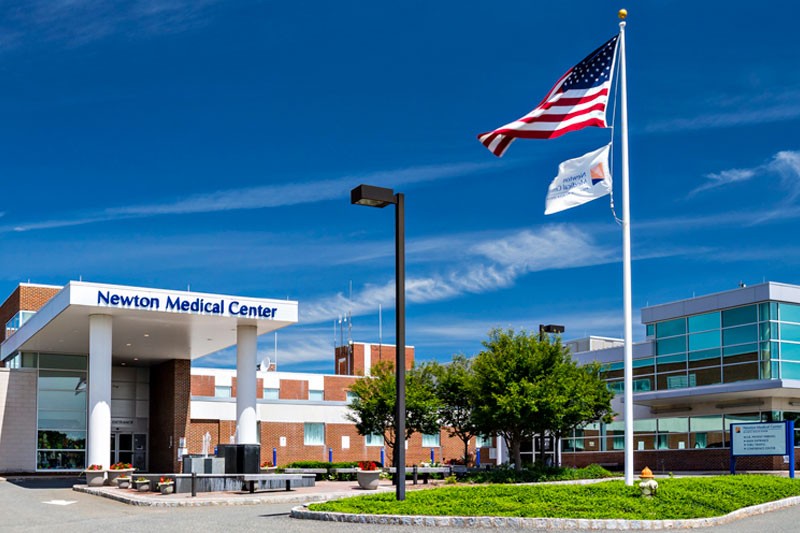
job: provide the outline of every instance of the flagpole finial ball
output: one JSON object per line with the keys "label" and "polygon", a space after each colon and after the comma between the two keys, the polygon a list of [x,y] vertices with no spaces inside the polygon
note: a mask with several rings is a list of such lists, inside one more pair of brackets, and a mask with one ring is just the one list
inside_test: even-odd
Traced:
{"label": "flagpole finial ball", "polygon": [[618,13],[618,16],[620,20],[625,20],[627,16],[628,13],[626,9],[620,9]]}

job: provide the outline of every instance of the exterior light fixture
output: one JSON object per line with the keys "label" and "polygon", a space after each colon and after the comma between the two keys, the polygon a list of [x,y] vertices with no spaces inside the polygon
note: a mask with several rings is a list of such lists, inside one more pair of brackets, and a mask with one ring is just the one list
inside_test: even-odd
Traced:
{"label": "exterior light fixture", "polygon": [[405,375],[405,277],[404,194],[395,192],[391,189],[362,184],[351,190],[351,204],[382,208],[391,204],[395,204],[395,208],[396,312],[396,349],[395,376],[396,380],[395,443],[393,454],[396,473],[396,499],[400,501],[405,500],[405,464],[406,460],[405,441],[406,412]]}

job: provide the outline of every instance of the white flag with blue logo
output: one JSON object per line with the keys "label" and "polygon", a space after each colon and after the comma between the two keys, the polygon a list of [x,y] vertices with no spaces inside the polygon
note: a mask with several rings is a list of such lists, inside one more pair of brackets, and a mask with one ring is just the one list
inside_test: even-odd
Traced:
{"label": "white flag with blue logo", "polygon": [[549,187],[546,202],[546,215],[562,211],[583,204],[611,193],[612,189],[612,179],[608,164],[610,144],[599,149],[588,153],[580,157],[562,162],[559,166],[558,174]]}

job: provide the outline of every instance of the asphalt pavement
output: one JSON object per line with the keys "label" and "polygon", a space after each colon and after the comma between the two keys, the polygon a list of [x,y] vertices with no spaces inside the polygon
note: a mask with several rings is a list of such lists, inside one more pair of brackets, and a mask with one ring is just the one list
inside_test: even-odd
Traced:
{"label": "asphalt pavement", "polygon": [[[464,531],[458,528],[437,528],[351,524],[299,520],[289,518],[288,513],[296,503],[262,503],[254,505],[213,505],[202,507],[153,507],[135,506],[72,490],[72,485],[78,482],[75,478],[48,479],[29,478],[16,480],[0,481],[0,532],[37,532],[48,531],[54,533],[128,531],[158,531],[202,533],[223,531],[250,532],[278,531],[282,533],[320,532],[365,533],[403,533],[415,531],[439,532]],[[755,531],[774,533],[796,533],[800,522],[800,506],[743,519],[727,525],[702,529],[710,533],[751,533]]]}

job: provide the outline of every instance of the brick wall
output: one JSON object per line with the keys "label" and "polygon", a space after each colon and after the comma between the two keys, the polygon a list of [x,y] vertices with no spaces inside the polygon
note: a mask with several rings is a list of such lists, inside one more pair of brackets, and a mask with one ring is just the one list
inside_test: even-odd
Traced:
{"label": "brick wall", "polygon": [[324,376],[324,401],[346,401],[346,394],[349,387],[359,378],[346,376]]}
{"label": "brick wall", "polygon": [[[349,346],[340,346],[335,348],[334,357],[334,367],[336,375],[353,375],[362,376],[366,374],[365,347],[365,343],[353,343],[351,355]],[[372,367],[377,363],[383,361],[394,363],[396,359],[396,347],[392,345],[370,344],[370,366]],[[406,347],[406,358],[405,365],[407,370],[414,365],[415,351],[413,347]]]}
{"label": "brick wall", "polygon": [[307,400],[309,392],[309,383],[305,380],[287,380],[281,379],[279,385],[280,390],[279,395],[280,400]]}
{"label": "brick wall", "polygon": [[[20,284],[12,293],[0,306],[0,342],[4,341],[6,337],[6,330],[5,325],[10,320],[21,310],[32,311],[37,311],[57,293],[62,289],[53,287]],[[4,363],[0,361],[0,368],[4,367]]]}
{"label": "brick wall", "polygon": [[200,396],[213,397],[215,394],[215,376],[199,375],[191,375],[191,396]]}
{"label": "brick wall", "polygon": [[190,371],[190,360],[170,360],[151,368],[150,387],[150,471],[155,472],[176,472],[179,468],[177,455],[179,439],[187,435],[189,427],[189,407],[191,382]]}
{"label": "brick wall", "polygon": [[34,369],[0,369],[0,472],[34,472],[36,465],[36,457],[35,444],[37,440],[36,383],[37,375]]}
{"label": "brick wall", "polygon": [[[256,391],[256,395],[257,399],[263,399],[263,387],[264,387],[262,378],[257,378]],[[232,398],[237,396],[237,378],[232,376],[231,393]],[[213,390],[212,395],[213,397]]]}

